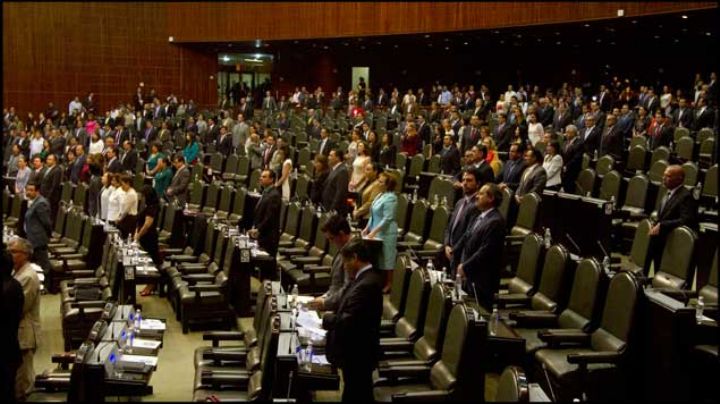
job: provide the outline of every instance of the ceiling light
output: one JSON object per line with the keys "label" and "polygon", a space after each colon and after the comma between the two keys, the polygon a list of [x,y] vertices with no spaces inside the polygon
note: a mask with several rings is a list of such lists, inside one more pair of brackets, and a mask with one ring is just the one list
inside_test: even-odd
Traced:
{"label": "ceiling light", "polygon": [[504,40],[500,40],[500,44],[504,44],[506,42]]}
{"label": "ceiling light", "polygon": [[468,45],[468,42],[464,42],[463,45]]}
{"label": "ceiling light", "polygon": [[292,42],[295,44],[298,44],[299,42],[300,41],[296,40]]}
{"label": "ceiling light", "polygon": [[654,39],[660,39],[660,36],[658,35],[654,35]]}
{"label": "ceiling light", "polygon": [[223,61],[228,62],[230,61],[230,58],[226,55],[224,56],[223,57]]}
{"label": "ceiling light", "polygon": [[449,42],[449,38],[445,38],[444,40],[445,42]]}
{"label": "ceiling light", "polygon": [[600,43],[603,41],[600,39],[596,39],[596,43]]}
{"label": "ceiling light", "polygon": [[425,38],[430,38],[430,35],[429,34],[425,34],[424,37]]}
{"label": "ceiling light", "polygon": [[501,32],[499,30],[495,30],[494,32],[493,30],[493,34],[498,34]]}
{"label": "ceiling light", "polygon": [[232,44],[228,44],[228,47],[231,48],[232,46]]}
{"label": "ceiling light", "polygon": [[399,48],[399,45],[395,44],[394,47],[395,49]]}
{"label": "ceiling light", "polygon": [[258,38],[255,42],[255,46],[256,48],[260,48],[261,46],[261,40],[259,39]]}
{"label": "ceiling light", "polygon": [[366,47],[363,45],[359,48],[361,48],[361,50],[365,50]]}
{"label": "ceiling light", "polygon": [[561,35],[559,34],[561,33],[556,31],[554,34],[557,36]]}
{"label": "ceiling light", "polygon": [[557,41],[556,44],[556,45],[560,45],[563,43],[561,41]]}
{"label": "ceiling light", "polygon": [[450,49],[448,45],[447,47],[446,45],[445,50],[449,50]]}
{"label": "ceiling light", "polygon": [[631,23],[633,24],[637,24],[637,20],[632,20]]}
{"label": "ceiling light", "polygon": [[349,46],[349,43],[348,42],[344,42],[343,45],[345,46]]}
{"label": "ceiling light", "polygon": [[588,23],[584,24],[584,27],[587,27],[585,28],[590,27],[590,24],[586,24]]}
{"label": "ceiling light", "polygon": [[255,54],[254,57],[256,59],[260,59],[261,57],[261,55],[259,54]]}
{"label": "ceiling light", "polygon": [[682,19],[688,19],[688,16],[686,15],[682,15]]}
{"label": "ceiling light", "polygon": [[711,32],[706,32],[706,36],[711,36]]}

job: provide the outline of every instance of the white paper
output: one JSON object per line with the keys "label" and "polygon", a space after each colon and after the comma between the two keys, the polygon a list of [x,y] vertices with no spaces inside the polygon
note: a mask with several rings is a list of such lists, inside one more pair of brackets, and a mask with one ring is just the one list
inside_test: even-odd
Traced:
{"label": "white paper", "polygon": [[143,329],[150,330],[165,330],[167,325],[163,322],[159,320],[155,319],[143,319],[142,321],[141,319],[140,329],[143,330]]}
{"label": "white paper", "polygon": [[299,303],[306,304],[314,300],[315,298],[314,296],[304,295],[299,295],[297,298],[297,302]]}
{"label": "white paper", "polygon": [[301,310],[298,315],[296,324],[301,327],[322,329],[322,321],[318,316],[317,312],[313,311],[303,311]]}
{"label": "white paper", "polygon": [[320,365],[330,365],[326,357],[326,355],[313,355],[312,359],[312,363]]}
{"label": "white paper", "polygon": [[152,367],[156,367],[158,362],[158,356],[137,355],[127,354],[123,354],[120,359],[121,362],[142,363]]}
{"label": "white paper", "polygon": [[157,340],[144,339],[138,338],[134,338],[133,340],[132,347],[142,348],[153,349],[153,350],[158,348],[161,344],[161,342]]}
{"label": "white paper", "polygon": [[313,341],[320,341],[324,340],[326,335],[327,331],[323,329],[314,327],[301,327],[297,329],[298,332],[298,336],[304,338],[308,338]]}

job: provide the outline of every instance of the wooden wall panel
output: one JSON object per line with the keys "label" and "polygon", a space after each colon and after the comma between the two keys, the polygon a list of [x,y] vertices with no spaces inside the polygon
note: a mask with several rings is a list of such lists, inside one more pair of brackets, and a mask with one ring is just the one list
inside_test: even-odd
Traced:
{"label": "wooden wall panel", "polygon": [[305,2],[281,3],[189,3],[167,3],[169,19],[168,24],[169,34],[180,42],[238,41],[320,38],[429,32],[444,32],[612,18],[616,17],[617,9],[624,9],[626,17],[717,7],[714,2],[607,2],[435,2],[389,3],[377,2],[309,3]]}

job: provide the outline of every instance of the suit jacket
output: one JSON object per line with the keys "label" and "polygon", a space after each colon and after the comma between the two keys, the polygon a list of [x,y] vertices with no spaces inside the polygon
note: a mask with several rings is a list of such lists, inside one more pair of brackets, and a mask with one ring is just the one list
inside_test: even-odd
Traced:
{"label": "suit jacket", "polygon": [[498,151],[508,152],[512,137],[513,137],[515,129],[515,125],[506,122],[502,127],[498,124],[494,129],[493,132]]}
{"label": "suit jacket", "polygon": [[[532,167],[527,167],[524,171],[515,194],[519,196],[522,196],[533,192],[541,196],[547,180],[547,173],[540,163]],[[525,171],[532,170],[526,177],[525,175]]]}
{"label": "suit jacket", "polygon": [[61,197],[61,189],[60,185],[62,181],[62,170],[57,164],[51,168],[47,168],[42,180],[40,187],[40,192],[48,201],[52,205],[57,204]]}
{"label": "suit jacket", "polygon": [[2,275],[0,299],[0,315],[3,320],[3,327],[0,328],[0,360],[2,360],[4,365],[19,365],[21,361],[21,357],[19,341],[19,328],[20,322],[23,316],[24,302],[24,296],[22,287],[19,281],[11,276],[9,271]]}
{"label": "suit jacket", "polygon": [[129,137],[129,132],[126,128],[121,131],[117,130],[113,133],[113,138],[115,139],[115,143],[119,148],[123,143],[124,141],[129,140],[130,136]]}
{"label": "suit jacket", "polygon": [[176,172],[171,181],[170,186],[166,189],[166,193],[169,197],[173,197],[180,206],[184,206],[186,202],[187,198],[187,191],[190,180],[190,170],[186,165],[182,169]]}
{"label": "suit jacket", "polygon": [[40,299],[40,281],[36,272],[36,265],[28,262],[15,273],[14,277],[20,284],[22,288],[24,299],[22,313],[22,317],[19,324],[18,335],[18,342],[21,350],[36,349],[39,344],[40,332],[40,315],[39,311]]}
{"label": "suit jacket", "polygon": [[426,122],[421,125],[418,125],[418,129],[417,133],[420,138],[426,143],[430,143],[432,141],[431,136],[432,132],[431,131],[430,125]]}
{"label": "suit jacket", "polygon": [[543,125],[543,126],[547,126],[553,123],[554,112],[554,108],[552,106],[548,106],[540,109],[538,111],[537,121]]}
{"label": "suit jacket", "polygon": [[460,152],[457,147],[453,143],[449,148],[443,147],[439,152],[441,159],[441,169],[443,173],[451,175],[455,175],[459,171],[461,167],[461,163]]}
{"label": "suit jacket", "polygon": [[50,152],[55,155],[59,162],[60,157],[65,153],[66,139],[62,136],[58,136],[50,139]]}
{"label": "suit jacket", "polygon": [[580,136],[583,141],[584,149],[585,152],[591,155],[597,150],[600,144],[602,133],[600,128],[596,124],[592,129],[589,134],[586,135],[587,128],[579,131],[578,136]]}
{"label": "suit jacket", "polygon": [[562,132],[566,126],[572,122],[572,116],[570,111],[566,110],[561,117],[559,111],[556,111],[553,119],[552,126],[554,132],[557,133]]}
{"label": "suit jacket", "polygon": [[336,312],[325,314],[323,318],[323,328],[327,329],[326,355],[329,362],[338,367],[346,369],[351,368],[369,372],[374,369],[380,356],[379,345],[379,330],[382,313],[382,289],[383,281],[381,272],[371,268],[361,273],[358,277],[350,282],[345,289]]}
{"label": "suit jacket", "polygon": [[224,155],[226,159],[231,153],[233,149],[232,138],[232,133],[226,133],[226,135],[220,139],[217,147],[217,151]]}
{"label": "suit jacket", "polygon": [[698,131],[703,128],[712,128],[714,120],[714,112],[712,108],[706,107],[700,114],[700,110],[695,110],[694,130]]}
{"label": "suit jacket", "polygon": [[461,150],[463,154],[469,149],[473,146],[477,144],[480,139],[480,129],[472,127],[467,127],[462,136],[462,145]]}
{"label": "suit jacket", "polygon": [[680,115],[681,110],[678,107],[673,113],[673,122],[676,126],[685,128],[689,129],[693,128],[694,115],[694,111],[690,108],[686,108],[682,111],[682,115]]}
{"label": "suit jacket", "polygon": [[608,154],[610,154],[616,161],[622,158],[624,147],[624,139],[617,125],[614,125],[613,127],[605,129],[601,139],[600,151],[599,155],[602,156]]}
{"label": "suit jacket", "polygon": [[52,228],[51,225],[49,202],[40,194],[28,207],[24,219],[24,230],[27,238],[34,248],[43,247],[47,247]]}
{"label": "suit jacket", "polygon": [[697,204],[690,191],[681,184],[671,198],[666,200],[665,205],[660,208],[658,212],[658,219],[657,221],[660,225],[660,237],[664,238],[674,229],[684,225],[693,229],[697,228]]}
{"label": "suit jacket", "polygon": [[28,183],[32,183],[41,184],[43,179],[46,172],[46,168],[43,166],[44,167],[39,170],[31,170],[30,177],[29,175]]}
{"label": "suit jacket", "polygon": [[205,135],[204,140],[206,144],[208,143],[212,143],[217,140],[219,139],[220,131],[220,125],[216,124],[212,126],[212,128],[208,125],[208,130]]}
{"label": "suit jacket", "polygon": [[124,169],[123,165],[120,161],[120,159],[116,157],[112,160],[108,162],[108,168],[107,170],[112,173],[119,173],[123,171]]}
{"label": "suit jacket", "polygon": [[266,251],[274,258],[277,253],[280,232],[280,227],[279,214],[281,206],[281,195],[278,189],[274,186],[270,186],[264,190],[260,199],[256,205],[254,211],[254,225],[258,232],[258,245]]}
{"label": "suit jacket", "polygon": [[578,135],[571,141],[566,141],[562,149],[561,153],[565,167],[564,178],[565,183],[572,182],[573,184],[582,168],[582,164],[584,148],[582,138]]}
{"label": "suit jacket", "polygon": [[330,278],[331,278],[329,289],[322,296],[324,300],[324,311],[337,311],[345,288],[349,283],[349,279],[343,268],[343,261],[341,252],[339,250],[334,257],[331,266]]}
{"label": "suit jacket", "polygon": [[122,156],[121,163],[124,170],[129,171],[134,173],[137,164],[138,158],[138,153],[136,149],[132,149],[127,152]]}
{"label": "suit jacket", "polygon": [[509,160],[504,164],[502,169],[497,178],[497,183],[505,183],[511,190],[515,191],[518,187],[521,177],[525,167],[523,160],[520,159],[515,161]]}
{"label": "suit jacket", "polygon": [[481,304],[487,307],[493,300],[493,296],[498,291],[505,233],[505,221],[498,209],[491,209],[484,218],[479,213],[469,225],[454,249],[460,256],[460,262],[466,275],[465,289],[471,294],[473,290],[472,283],[478,294],[477,297]]}
{"label": "suit jacket", "polygon": [[322,195],[322,205],[326,211],[335,210],[340,214],[344,216],[347,212],[347,206],[346,199],[348,191],[349,175],[347,167],[344,163],[339,163],[338,167],[331,170],[325,183]]}
{"label": "suit jacket", "polygon": [[[455,206],[451,214],[445,230],[444,240],[444,244],[451,247],[456,246],[466,231],[468,224],[473,222],[479,211],[475,206],[477,198],[477,193],[470,198],[468,202],[464,204],[465,200],[465,196],[456,202]],[[460,255],[461,251],[456,251],[456,257]],[[459,219],[457,215],[461,215]]]}
{"label": "suit jacket", "polygon": [[80,173],[82,169],[85,164],[87,158],[85,154],[84,154],[76,159],[73,164],[70,173],[70,179],[73,183],[77,184],[79,181]]}
{"label": "suit jacket", "polygon": [[479,187],[485,184],[494,182],[494,177],[495,179],[494,173],[490,164],[483,160],[480,164],[475,166],[480,172],[480,178],[477,179]]}
{"label": "suit jacket", "polygon": [[325,144],[323,147],[323,140],[320,141],[318,145],[318,152],[323,155],[328,156],[330,151],[336,147],[335,143],[329,136],[325,142]]}

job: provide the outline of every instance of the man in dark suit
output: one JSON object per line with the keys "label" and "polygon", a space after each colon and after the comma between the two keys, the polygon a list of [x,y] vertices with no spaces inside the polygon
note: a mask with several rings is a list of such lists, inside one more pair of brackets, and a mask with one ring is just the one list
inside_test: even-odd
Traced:
{"label": "man in dark suit", "polygon": [[106,158],[108,159],[107,164],[107,171],[113,173],[121,173],[123,170],[123,165],[117,157],[118,151],[113,147],[106,149]]}
{"label": "man in dark suit", "polygon": [[555,112],[553,106],[549,102],[546,97],[541,97],[539,101],[540,105],[536,112],[537,118],[537,122],[541,123],[544,127],[548,126],[552,124]]}
{"label": "man in dark suit", "polygon": [[[447,225],[444,237],[444,250],[447,261],[451,270],[457,265],[460,253],[454,255],[455,247],[466,231],[468,224],[473,222],[474,218],[479,212],[476,208],[477,193],[480,188],[478,178],[480,175],[477,169],[473,168],[464,169],[462,187],[464,196],[456,203]],[[454,277],[454,273],[449,274]]]}
{"label": "man in dark suit", "polygon": [[321,139],[319,144],[318,153],[323,155],[328,156],[331,150],[335,148],[335,143],[329,138],[329,134],[326,128],[322,128],[320,131],[320,139]]}
{"label": "man in dark suit", "polygon": [[383,276],[372,267],[369,249],[362,239],[354,239],[345,246],[342,251],[343,265],[350,281],[343,294],[337,312],[324,314],[322,327],[327,330],[326,354],[329,362],[342,370],[344,383],[342,401],[374,402],[373,394],[372,373],[376,366],[380,355],[379,346],[379,329],[382,312],[382,294]]}
{"label": "man in dark suit", "polygon": [[[264,188],[260,199],[255,206],[253,218],[253,229],[250,230],[249,235],[258,241],[258,246],[268,252],[273,259],[276,256],[278,247],[280,226],[279,221],[279,214],[281,203],[281,195],[278,189],[273,185],[276,180],[276,175],[274,171],[265,168],[260,177],[260,185]],[[276,275],[275,271],[270,271],[263,276],[275,279]]]}
{"label": "man in dark suit", "polygon": [[600,91],[597,97],[597,101],[599,106],[602,111],[607,112],[611,112],[612,102],[612,97],[610,92],[604,84],[600,84]]}
{"label": "man in dark suit", "polygon": [[115,133],[113,137],[116,145],[122,145],[126,140],[130,140],[130,138],[129,131],[125,129],[123,124],[119,122],[116,126]]}
{"label": "man in dark suit", "polygon": [[277,150],[275,139],[272,134],[267,134],[264,141],[262,145],[262,149],[263,167],[268,167],[276,150]]}
{"label": "man in dark suit", "polygon": [[146,121],[145,122],[145,128],[143,132],[142,133],[142,139],[144,139],[146,143],[147,144],[151,144],[155,141],[157,137],[157,133],[153,125],[152,121],[148,120]]}
{"label": "man in dark suit", "polygon": [[594,117],[588,115],[585,119],[585,128],[582,133],[582,139],[584,147],[585,152],[592,156],[599,146],[601,137],[601,132],[600,128],[595,125]]}
{"label": "man in dark suit", "polygon": [[42,181],[46,170],[41,157],[37,155],[32,158],[32,170],[28,179],[28,182],[34,182],[39,185]]}
{"label": "man in dark suit", "polygon": [[658,108],[655,113],[655,120],[657,124],[654,127],[648,134],[650,138],[650,149],[653,150],[661,146],[669,146],[673,139],[674,132],[674,128],[671,126],[666,118],[664,110]]}
{"label": "man in dark suit", "polygon": [[332,150],[328,156],[328,162],[331,168],[322,193],[322,205],[326,211],[336,210],[338,214],[345,215],[348,210],[346,199],[347,198],[349,177],[348,170],[344,162],[344,153],[340,150]]}
{"label": "man in dark suit", "polygon": [[454,249],[461,255],[456,271],[463,281],[463,287],[469,294],[475,294],[480,304],[487,309],[491,308],[494,294],[498,292],[505,232],[505,221],[497,208],[501,204],[503,195],[499,187],[495,184],[486,184],[480,190],[477,197],[476,206],[480,212],[468,227]]}
{"label": "man in dark suit", "polygon": [[50,207],[46,199],[39,193],[40,189],[40,184],[33,182],[29,182],[26,186],[25,194],[28,200],[28,205],[24,220],[24,230],[28,241],[32,244],[33,250],[32,261],[36,263],[42,268],[45,275],[45,282],[47,288],[49,285],[49,272],[51,268],[48,255],[48,243],[52,228],[50,217]]}
{"label": "man in dark suit", "polygon": [[129,171],[134,174],[138,160],[138,153],[134,148],[132,142],[126,140],[122,145],[124,152],[120,160],[124,171]]}
{"label": "man in dark suit", "polygon": [[430,126],[426,123],[424,115],[419,115],[417,119],[417,135],[423,140],[424,144],[428,144],[432,142],[431,136],[432,132]]}
{"label": "man in dark suit", "polygon": [[0,316],[3,320],[3,325],[0,329],[0,401],[7,403],[15,402],[15,391],[16,374],[22,359],[18,337],[19,325],[23,314],[24,298],[22,287],[18,281],[11,275],[14,265],[13,260],[3,243],[1,255],[0,272],[1,291],[0,296]]}
{"label": "man in dark suit", "polygon": [[[466,161],[466,168],[473,168],[478,170],[478,175],[477,179],[479,188],[486,183],[494,181],[494,174],[491,167],[485,160],[487,153],[487,149],[485,145],[481,144],[477,144],[465,153]],[[462,186],[462,177],[464,170],[463,170],[454,177],[454,187],[459,190]]]}
{"label": "man in dark suit", "polygon": [[[681,165],[672,165],[666,168],[663,177],[663,184],[667,189],[667,194],[661,201],[657,214],[657,219],[650,231],[651,241],[650,251],[653,258],[656,272],[659,268],[660,262],[667,237],[671,231],[680,226],[687,226],[694,230],[697,228],[697,204],[690,191],[683,186],[685,176]],[[644,268],[646,276],[650,268]]]}
{"label": "man in dark suit", "polygon": [[690,129],[694,126],[693,125],[694,115],[692,110],[687,106],[687,98],[681,97],[678,103],[678,107],[673,113],[673,120],[674,124],[678,127]]}
{"label": "man in dark suit", "polygon": [[46,159],[46,171],[41,183],[40,192],[47,200],[49,204],[51,221],[54,222],[61,197],[61,192],[62,170],[57,164],[57,157],[53,154],[49,154]]}
{"label": "man in dark suit", "polygon": [[65,151],[66,141],[65,137],[62,136],[59,129],[52,129],[49,141],[50,143],[50,153],[55,155],[59,159],[62,157]]}
{"label": "man in dark suit", "polygon": [[711,107],[707,106],[707,102],[705,98],[701,96],[698,100],[695,112],[694,126],[693,127],[696,132],[703,128],[712,128],[714,121],[714,112]]}
{"label": "man in dark suit", "polygon": [[503,167],[496,180],[496,181],[501,187],[505,186],[514,192],[518,187],[525,165],[519,144],[511,144],[508,155],[508,159],[503,166]]}
{"label": "man in dark suit", "polygon": [[190,169],[186,166],[184,157],[179,154],[174,157],[173,162],[176,171],[171,181],[171,183],[165,191],[166,195],[171,202],[174,199],[179,206],[184,206],[187,199],[187,192],[190,179]]}
{"label": "man in dark suit", "polygon": [[563,159],[564,165],[562,175],[562,184],[564,192],[570,193],[574,193],[576,186],[576,180],[582,168],[582,163],[584,147],[582,139],[578,135],[578,131],[576,125],[568,125],[566,128],[566,140],[563,146],[561,154]]}
{"label": "man in dark suit", "polygon": [[497,126],[493,129],[493,136],[497,146],[497,150],[503,152],[508,152],[510,143],[515,130],[515,125],[507,123],[507,117],[505,113],[498,113],[498,122]]}
{"label": "man in dark suit", "polygon": [[219,138],[220,132],[220,126],[216,122],[215,118],[208,118],[208,129],[205,135],[204,140],[206,144],[212,143]]}
{"label": "man in dark suit", "polygon": [[660,105],[659,99],[655,94],[653,88],[648,88],[646,96],[644,100],[643,105],[649,113],[653,113]]}
{"label": "man in dark suit", "polygon": [[221,125],[220,132],[220,137],[218,141],[217,151],[221,153],[226,158],[232,153],[233,147],[232,141],[232,137],[229,133],[227,127]]}
{"label": "man in dark suit", "polygon": [[525,150],[524,158],[526,167],[522,175],[517,189],[515,193],[515,199],[518,204],[519,205],[524,195],[531,193],[542,195],[547,179],[547,174],[542,165],[543,159],[541,152],[533,147],[532,149]]}
{"label": "man in dark suit", "polygon": [[606,122],[601,139],[599,156],[603,156],[607,154],[611,155],[616,161],[621,160],[624,148],[624,139],[616,123],[617,118],[612,114],[607,114]]}
{"label": "man in dark suit", "polygon": [[441,158],[440,166],[442,173],[449,175],[455,175],[461,167],[460,156],[460,152],[454,142],[451,135],[448,134],[443,137],[443,146],[438,153]]}
{"label": "man in dark suit", "polygon": [[565,103],[561,102],[558,107],[554,114],[552,126],[553,132],[557,134],[563,131],[572,121],[572,117],[571,112],[567,111],[567,107]]}
{"label": "man in dark suit", "polygon": [[478,144],[480,140],[480,118],[476,115],[472,115],[470,119],[470,126],[469,130],[465,130],[462,136],[461,147],[460,151],[463,153],[468,150],[474,145]]}
{"label": "man in dark suit", "polygon": [[79,181],[80,174],[82,169],[85,164],[87,157],[85,154],[84,146],[82,144],[78,144],[75,148],[75,153],[76,157],[71,169],[70,176],[70,180],[76,185]]}
{"label": "man in dark suit", "polygon": [[332,261],[330,275],[330,285],[328,290],[322,295],[316,298],[309,304],[312,309],[326,311],[337,311],[345,288],[349,283],[349,279],[343,268],[343,263],[341,251],[352,239],[352,235],[350,226],[346,219],[339,215],[334,215],[328,219],[321,229],[328,241],[336,247],[337,251]]}

